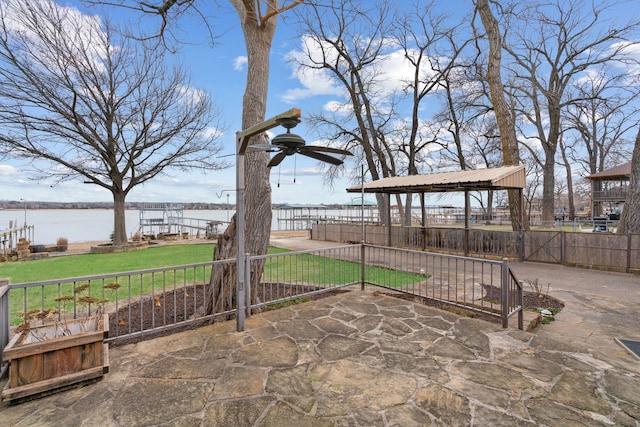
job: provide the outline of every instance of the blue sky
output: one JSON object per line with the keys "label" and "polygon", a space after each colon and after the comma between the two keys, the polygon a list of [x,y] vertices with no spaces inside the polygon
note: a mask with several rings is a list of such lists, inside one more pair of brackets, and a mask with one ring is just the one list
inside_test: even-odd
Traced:
{"label": "blue sky", "polygon": [[[201,4],[210,5],[208,12],[216,15],[212,25],[220,36],[213,48],[207,43],[205,30],[201,21],[191,18],[180,22],[178,30],[180,39],[185,41],[175,59],[183,62],[190,71],[192,82],[196,87],[207,90],[223,113],[223,120],[227,126],[221,141],[224,147],[224,154],[233,154],[235,147],[234,135],[239,129],[246,75],[245,47],[236,12],[226,1],[220,1],[225,7],[216,10],[214,0],[201,0]],[[302,42],[284,20],[280,18],[271,52],[270,82],[266,116],[270,117],[294,107],[301,108],[303,122],[293,131],[304,137],[308,144],[319,144],[305,127],[305,114],[320,111],[332,102],[341,100],[340,92],[325,79],[315,75],[310,78],[298,75],[286,59],[300,51]],[[187,174],[173,171],[133,190],[128,197],[128,201],[210,202],[226,203],[228,192],[231,203],[235,201],[235,167],[204,174],[197,172]],[[346,193],[345,188],[355,184],[347,179],[338,180],[332,189],[323,185],[323,172],[315,161],[299,155],[286,158],[280,166],[273,168],[271,175],[273,203],[349,203],[356,195]],[[24,165],[14,161],[0,160],[0,200],[55,201],[112,201],[111,193],[95,186],[82,184],[82,180],[67,182],[53,186],[49,183],[32,181]],[[399,80],[407,70],[403,65],[400,50],[389,52],[384,64],[387,90],[398,87]],[[470,1],[436,2],[436,7],[454,9],[454,15],[466,14],[472,6]],[[141,16],[131,11],[110,8],[110,19],[137,22]],[[461,198],[428,200],[427,204],[462,204]],[[86,6],[77,0],[55,0],[59,4],[75,6],[86,13]],[[347,161],[346,170],[359,171],[360,165]],[[272,132],[279,133],[284,129],[276,128]],[[234,162],[234,156],[225,159]]]}
{"label": "blue sky", "polygon": [[[246,71],[244,42],[235,12],[230,7],[216,23],[224,22],[225,27],[215,27],[223,34],[214,48],[206,42],[204,28],[191,26],[188,35],[183,32],[180,37],[191,42],[182,46],[175,59],[183,61],[189,71],[194,85],[210,92],[215,102],[223,110],[223,120],[227,126],[221,141],[224,147],[224,154],[234,154],[234,136],[240,125],[242,98],[245,88]],[[184,173],[173,171],[133,190],[128,197],[128,201],[214,202],[227,203],[226,192],[230,192],[230,202],[235,201],[235,167],[205,174],[198,172]],[[299,41],[293,38],[286,25],[280,19],[271,54],[271,79],[267,108],[267,118],[295,107],[301,108],[304,120],[305,110],[319,107],[330,98],[324,95],[327,90],[326,86],[314,87],[312,81],[305,86],[295,77],[287,59],[291,52],[299,47]],[[297,155],[295,160],[290,156],[278,167],[273,168],[271,175],[273,203],[332,203],[349,202],[353,196],[344,189],[352,184],[345,179],[332,189],[323,185],[322,173],[318,168],[317,162]],[[18,161],[0,161],[0,200],[64,201],[112,201],[111,194],[106,190],[90,185],[84,185],[81,180],[65,182],[54,186],[47,182],[37,182],[30,179],[26,170]],[[306,134],[303,122],[295,131],[313,144]],[[85,10],[81,2],[71,1],[81,10]],[[285,129],[275,128],[274,135]],[[234,156],[224,159],[234,162]],[[293,177],[295,165],[295,184]]]}

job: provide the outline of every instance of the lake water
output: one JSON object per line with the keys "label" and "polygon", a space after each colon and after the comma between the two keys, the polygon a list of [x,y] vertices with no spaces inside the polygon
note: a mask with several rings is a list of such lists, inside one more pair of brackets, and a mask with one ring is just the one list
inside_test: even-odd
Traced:
{"label": "lake water", "polygon": [[[113,230],[113,209],[37,209],[26,211],[27,224],[35,228],[33,244],[54,244],[59,237],[66,237],[70,243],[94,241],[108,241]],[[227,221],[227,210],[206,210],[188,211],[184,210],[183,216],[197,219]],[[25,214],[23,210],[0,210],[0,229],[8,229],[10,220],[22,227]],[[125,214],[127,229],[129,235],[138,228],[140,221],[140,215],[138,210],[126,210]],[[234,212],[229,212],[230,217]]]}
{"label": "lake water", "polygon": [[[66,237],[70,243],[74,243],[94,241],[108,241],[113,230],[113,210],[109,209],[37,209],[26,211],[26,221],[29,226],[33,225],[35,230],[32,244],[42,244],[49,245],[54,244],[59,237]],[[234,210],[183,210],[184,223],[190,223],[187,219],[191,218],[209,221],[213,220],[226,222],[219,227],[219,231],[225,230],[228,219],[234,214]],[[0,210],[0,230],[9,228],[10,220],[21,226],[25,223],[25,210]],[[339,217],[359,215],[353,210],[305,210],[297,214],[313,216],[325,216]],[[291,222],[284,219],[292,217],[292,212],[274,211],[271,230],[282,230],[291,229]],[[127,232],[130,236],[138,227],[140,223],[140,214],[138,210],[127,210],[125,213]],[[310,227],[309,222],[297,222],[294,227],[297,229]]]}

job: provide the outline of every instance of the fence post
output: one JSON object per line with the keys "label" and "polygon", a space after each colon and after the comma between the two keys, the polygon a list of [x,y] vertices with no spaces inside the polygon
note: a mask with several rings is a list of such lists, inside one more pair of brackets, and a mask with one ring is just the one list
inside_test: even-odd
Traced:
{"label": "fence post", "polygon": [[501,293],[501,309],[502,327],[507,329],[508,325],[509,303],[509,272],[508,261],[504,258],[502,262]]}
{"label": "fence post", "polygon": [[250,256],[248,252],[245,256],[245,303],[246,317],[247,319],[251,317],[251,308],[252,286],[251,267],[250,260]]}
{"label": "fence post", "polygon": [[525,241],[524,243],[525,236],[524,231],[521,226],[521,228],[518,235],[519,237],[519,262],[523,262],[524,260]]}
{"label": "fence post", "polygon": [[361,272],[361,290],[364,291],[365,287],[365,270],[366,272],[365,266],[366,262],[365,257],[365,246],[364,242],[360,244],[361,248],[361,260],[360,264],[361,268],[360,274]]}
{"label": "fence post", "polygon": [[631,259],[631,253],[632,235],[629,231],[627,234],[627,250],[626,269],[625,268],[626,273],[630,273]]}
{"label": "fence post", "polygon": [[9,278],[0,278],[0,379],[4,377],[7,371],[8,363],[2,362],[4,359],[3,354],[3,350],[9,341],[10,327],[9,298]]}
{"label": "fence post", "polygon": [[525,329],[524,328],[524,303],[523,296],[524,298],[523,285],[523,281],[518,281],[517,294],[518,304],[520,308],[518,314],[518,328],[521,330]]}
{"label": "fence post", "polygon": [[[246,267],[248,256],[245,252],[244,256],[239,255],[237,259],[238,264],[236,264],[237,270],[236,274],[238,275],[236,290],[236,302],[237,306],[236,311],[237,332],[244,332],[244,327],[246,311],[245,307],[246,305],[246,298],[245,294],[246,290],[247,282],[250,282],[251,278],[246,276],[247,267]],[[242,265],[238,265],[241,261]]]}

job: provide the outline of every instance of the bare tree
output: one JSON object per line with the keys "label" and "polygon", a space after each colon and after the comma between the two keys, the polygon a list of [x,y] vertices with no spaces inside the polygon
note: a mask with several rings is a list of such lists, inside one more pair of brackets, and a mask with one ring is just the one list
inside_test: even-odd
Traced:
{"label": "bare tree", "polygon": [[[518,165],[520,160],[514,120],[511,109],[505,97],[505,92],[501,76],[502,56],[502,39],[498,22],[490,8],[488,0],[477,0],[476,9],[481,18],[489,43],[489,56],[487,68],[487,81],[489,85],[491,97],[502,143],[503,165],[507,166]],[[513,230],[518,230],[525,225],[520,223],[521,198],[516,190],[509,190],[508,193],[511,222]]]}
{"label": "bare tree", "polygon": [[[244,37],[247,56],[247,78],[243,99],[242,128],[246,129],[264,121],[266,111],[270,65],[270,53],[278,16],[302,3],[302,0],[228,0],[239,18]],[[245,227],[245,250],[255,255],[264,255],[268,250],[272,216],[271,195],[271,188],[269,180],[269,153],[249,149],[245,156],[245,179],[246,185],[244,197]],[[166,41],[166,36],[173,36],[171,29],[179,25],[180,18],[189,12],[194,13],[202,18],[203,25],[213,34],[213,23],[201,4],[192,1],[182,2],[171,0],[140,1],[136,0],[91,0],[94,2],[133,9],[147,16],[157,17],[159,21],[156,37]],[[207,313],[227,311],[235,307],[236,271],[232,268],[215,268],[212,273],[207,298],[207,305],[202,311]],[[236,219],[235,214],[231,220],[229,226],[218,239],[214,255],[215,259],[227,259],[235,257],[237,245],[236,236]],[[251,277],[256,285],[261,277],[258,270],[262,269],[263,265],[253,264]],[[249,144],[264,143],[268,142],[267,135],[263,133],[250,138]],[[254,302],[258,286],[252,286]]]}
{"label": "bare tree", "polygon": [[569,220],[575,219],[576,213],[574,197],[573,181],[572,170],[573,170],[572,165],[567,154],[567,149],[562,140],[559,144],[561,153],[562,161],[562,165],[564,166],[566,174],[566,182],[567,194],[569,209]]}
{"label": "bare tree", "polygon": [[[331,111],[312,114],[310,121],[316,129],[324,128],[328,138],[332,143],[346,149],[353,149],[359,159],[366,164],[367,171],[373,180],[396,175],[398,170],[395,145],[389,137],[392,133],[391,126],[395,113],[393,102],[386,98],[382,86],[386,76],[380,74],[379,64],[388,45],[386,35],[391,33],[391,4],[387,2],[372,6],[361,0],[329,0],[321,4],[311,3],[299,9],[297,14],[304,46],[303,56],[294,59],[303,69],[327,72],[345,93],[343,105]],[[377,193],[378,210],[383,223],[389,224],[387,198]]]}
{"label": "bare tree", "polygon": [[539,158],[543,171],[543,191],[542,222],[552,222],[554,214],[554,185],[557,148],[563,131],[561,124],[562,112],[576,101],[568,89],[570,84],[603,64],[617,65],[632,59],[626,54],[633,43],[628,40],[632,32],[639,27],[637,22],[627,22],[623,19],[607,22],[606,17],[612,8],[617,7],[617,2],[587,3],[577,0],[555,0],[551,3],[527,3],[520,9],[513,9],[513,20],[509,35],[505,39],[504,47],[512,59],[511,70],[516,79],[515,84],[519,106],[517,111],[527,119],[528,125],[521,129],[522,133],[538,140],[543,150],[543,158]]}
{"label": "bare tree", "polygon": [[631,163],[631,172],[629,185],[623,211],[620,219],[620,223],[617,232],[622,234],[629,233],[640,233],[640,146],[640,129],[635,139],[635,143]]}
{"label": "bare tree", "polygon": [[[264,121],[266,112],[270,63],[270,48],[275,32],[277,19],[279,14],[302,3],[298,0],[289,2],[276,0],[259,1],[241,0],[229,0],[239,15],[247,52],[247,79],[243,100],[242,125],[243,129]],[[247,252],[256,255],[266,254],[268,250],[272,216],[271,189],[269,178],[270,170],[267,166],[270,154],[251,149],[245,156],[245,178],[246,186],[244,199],[245,209],[245,248]],[[212,274],[207,300],[209,305],[206,310],[207,313],[225,311],[235,306],[224,295],[235,295],[236,272],[215,270]],[[236,256],[236,216],[234,215],[229,226],[217,241],[214,259],[227,259]],[[263,264],[253,264],[251,277],[253,294],[251,298],[255,301]],[[268,142],[267,134],[260,134],[250,140],[250,144]]]}
{"label": "bare tree", "polygon": [[53,2],[25,0],[6,0],[0,6],[0,126],[4,130],[0,136],[0,154],[29,160],[39,176],[55,180],[79,179],[107,190],[112,194],[114,203],[114,244],[124,244],[127,240],[124,210],[126,197],[132,189],[171,169],[217,168],[222,165],[211,160],[220,148],[214,142],[219,133],[209,128],[217,123],[218,113],[214,110],[207,94],[190,87],[186,72],[179,65],[171,69],[164,65],[164,53],[118,35],[108,24],[103,25],[97,16],[83,16],[75,9],[59,7]]}
{"label": "bare tree", "polygon": [[522,161],[525,166],[525,170],[527,178],[527,184],[524,190],[523,196],[527,205],[525,208],[526,215],[528,219],[527,223],[531,223],[533,211],[540,211],[540,190],[542,179],[542,172],[537,161],[533,161],[532,157],[523,157]]}
{"label": "bare tree", "polygon": [[[404,79],[402,90],[410,100],[409,107],[411,112],[408,121],[409,135],[399,147],[407,162],[406,171],[407,175],[416,175],[420,172],[418,165],[422,153],[427,151],[432,144],[438,143],[437,135],[425,135],[423,121],[420,116],[421,110],[429,97],[445,86],[450,97],[452,86],[447,84],[463,71],[457,69],[464,64],[459,60],[466,46],[471,42],[471,38],[461,38],[460,25],[452,25],[450,16],[435,13],[433,1],[425,2],[418,1],[408,7],[408,13],[400,15],[396,25],[395,37],[402,50],[411,72],[411,77]],[[449,130],[456,143],[460,143],[461,130],[457,115],[452,111]],[[411,194],[407,194],[404,226],[411,226]]]}
{"label": "bare tree", "polygon": [[574,102],[565,109],[563,116],[564,130],[572,135],[574,142],[569,153],[572,159],[582,165],[585,175],[595,174],[610,166],[617,154],[628,154],[632,149],[632,142],[625,136],[639,124],[640,110],[635,102],[640,90],[637,77],[627,74],[610,76],[604,68],[603,71],[591,73],[583,77],[570,88]]}

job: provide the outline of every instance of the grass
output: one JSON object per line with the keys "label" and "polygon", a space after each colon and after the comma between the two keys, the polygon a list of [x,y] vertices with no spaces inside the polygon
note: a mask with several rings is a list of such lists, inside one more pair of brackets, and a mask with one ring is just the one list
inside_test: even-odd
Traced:
{"label": "grass", "polygon": [[[11,291],[10,303],[12,316],[11,324],[16,324],[22,320],[16,314],[24,310],[26,300],[27,309],[45,310],[53,307],[63,313],[73,309],[75,301],[83,296],[92,296],[100,299],[121,300],[151,292],[165,291],[166,287],[181,286],[197,281],[202,282],[212,268],[203,267],[176,271],[169,276],[159,273],[120,277],[88,282],[64,280],[69,278],[117,273],[122,272],[192,264],[210,261],[213,255],[213,243],[200,245],[187,245],[165,246],[127,253],[71,255],[31,261],[4,263],[0,263],[0,277],[10,278],[10,283],[28,283],[52,280],[61,280],[57,285],[40,286]],[[78,303],[77,308],[83,311],[95,310],[95,305]],[[77,290],[87,285],[88,289],[81,294]]]}
{"label": "grass", "polygon": [[[343,285],[360,282],[361,274],[361,266],[359,262],[346,261],[312,254],[298,254],[293,256],[269,258],[269,262],[266,263],[262,279],[267,282],[288,282],[292,277],[298,282],[316,285]],[[425,276],[392,269],[365,265],[365,277],[367,281],[385,285],[391,287],[398,287],[423,281]],[[283,253],[282,249],[273,249],[270,254]]]}
{"label": "grass", "polygon": [[165,246],[127,253],[105,254],[88,254],[63,256],[33,261],[0,263],[0,277],[9,278],[11,283],[26,283],[40,281],[119,272],[189,264],[211,261],[213,254],[213,244],[203,244],[201,245],[187,245]]}
{"label": "grass", "polygon": [[[66,313],[75,307],[83,313],[95,309],[95,305],[77,303],[81,296],[76,290],[86,287],[82,295],[115,301],[137,300],[143,295],[162,293],[175,288],[185,288],[206,282],[211,274],[211,266],[171,270],[169,267],[206,262],[212,260],[213,244],[199,245],[181,245],[152,248],[141,251],[116,254],[100,254],[72,255],[33,261],[0,264],[0,277],[9,277],[11,283],[27,283],[51,280],[60,281],[54,285],[32,287],[11,291],[10,301],[13,325],[22,322],[16,314],[20,311],[34,309],[39,311],[54,308],[62,313]],[[262,282],[304,284],[305,286],[342,285],[360,282],[361,268],[360,263],[340,260],[312,254],[294,254],[290,256],[268,257],[265,263]],[[424,276],[373,266],[365,266],[366,281],[397,287],[424,281]],[[168,272],[127,275],[91,281],[70,281],[65,278],[110,274],[154,268],[168,268]],[[270,248],[269,255],[288,254],[289,250]]]}

